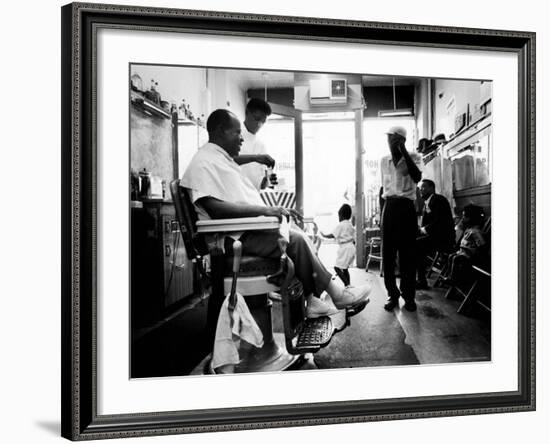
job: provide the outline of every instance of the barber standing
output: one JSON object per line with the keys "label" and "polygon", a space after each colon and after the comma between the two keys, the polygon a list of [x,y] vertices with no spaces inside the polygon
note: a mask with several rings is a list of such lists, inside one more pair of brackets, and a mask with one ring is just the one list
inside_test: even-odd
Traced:
{"label": "barber standing", "polygon": [[234,159],[241,167],[242,172],[252,183],[257,190],[264,189],[268,184],[266,180],[265,167],[273,168],[275,162],[272,157],[268,155],[264,142],[258,137],[258,133],[272,112],[270,105],[265,101],[259,98],[251,98],[246,106],[245,113],[245,119],[241,128],[241,134],[243,141],[240,154]]}
{"label": "barber standing", "polygon": [[[388,295],[388,299],[384,307],[387,311],[391,311],[398,305],[399,295],[405,300],[404,308],[411,312],[416,310],[415,295],[415,243],[417,231],[417,219],[414,203],[416,196],[416,184],[421,180],[421,172],[419,168],[421,158],[415,153],[409,154],[405,147],[407,133],[405,128],[398,126],[388,129],[387,137],[390,155],[383,157],[381,161],[382,197],[385,202],[381,220],[384,281]],[[395,265],[397,252],[399,256],[399,263],[401,279],[399,290],[396,284]]]}

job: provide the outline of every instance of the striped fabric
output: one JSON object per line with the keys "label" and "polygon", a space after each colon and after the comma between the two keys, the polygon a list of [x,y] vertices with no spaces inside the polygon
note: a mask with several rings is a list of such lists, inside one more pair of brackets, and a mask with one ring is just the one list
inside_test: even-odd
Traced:
{"label": "striped fabric", "polygon": [[266,205],[272,207],[276,206],[295,209],[296,207],[296,196],[295,192],[284,192],[263,190],[260,193],[261,198]]}

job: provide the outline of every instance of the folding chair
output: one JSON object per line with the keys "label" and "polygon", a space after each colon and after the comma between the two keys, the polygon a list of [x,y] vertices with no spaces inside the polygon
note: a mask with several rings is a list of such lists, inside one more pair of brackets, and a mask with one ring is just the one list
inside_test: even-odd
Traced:
{"label": "folding chair", "polygon": [[448,271],[448,263],[449,253],[447,252],[437,250],[433,256],[426,256],[431,262],[427,275],[427,279],[431,277],[432,273],[436,273],[436,278],[433,285],[435,287],[439,286],[445,279],[447,277],[446,274]]}
{"label": "folding chair", "polygon": [[488,281],[490,284],[491,273],[475,265],[471,265],[472,277],[464,289],[459,285],[453,285],[446,293],[445,297],[448,297],[455,292],[459,294],[463,299],[457,311],[458,313],[463,314],[467,313],[475,303],[476,304],[491,313],[490,301],[484,301],[480,299],[479,287]]}

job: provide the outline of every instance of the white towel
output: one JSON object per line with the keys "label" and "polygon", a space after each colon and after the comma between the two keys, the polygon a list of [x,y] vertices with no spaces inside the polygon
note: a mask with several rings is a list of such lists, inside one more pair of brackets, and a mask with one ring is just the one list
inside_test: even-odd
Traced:
{"label": "white towel", "polygon": [[250,312],[243,296],[238,293],[236,295],[236,304],[232,314],[233,320],[233,326],[231,329],[231,317],[228,306],[229,302],[229,294],[225,299],[222,305],[219,316],[217,326],[212,361],[212,368],[215,370],[223,366],[232,365],[237,365],[239,362],[239,352],[240,340],[243,340],[252,345],[258,348],[263,347],[263,335],[256,322]]}

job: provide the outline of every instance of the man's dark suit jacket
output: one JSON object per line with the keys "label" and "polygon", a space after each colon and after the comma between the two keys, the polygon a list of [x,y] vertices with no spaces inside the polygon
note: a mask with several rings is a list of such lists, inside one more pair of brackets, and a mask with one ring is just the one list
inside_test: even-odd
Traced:
{"label": "man's dark suit jacket", "polygon": [[455,236],[454,222],[449,202],[444,196],[437,194],[433,194],[428,204],[428,210],[424,207],[421,221],[421,225],[426,231],[434,247],[443,251],[448,251],[454,248]]}

